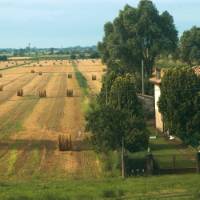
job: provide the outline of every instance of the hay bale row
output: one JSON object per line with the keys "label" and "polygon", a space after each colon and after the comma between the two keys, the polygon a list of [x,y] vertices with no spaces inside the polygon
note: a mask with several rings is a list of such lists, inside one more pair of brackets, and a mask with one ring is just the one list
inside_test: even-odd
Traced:
{"label": "hay bale row", "polygon": [[92,75],[92,79],[93,81],[97,79],[96,75]]}
{"label": "hay bale row", "polygon": [[22,97],[23,95],[23,89],[21,89],[17,91],[17,96]]}
{"label": "hay bale row", "polygon": [[39,97],[41,98],[45,98],[47,95],[46,90],[42,90],[44,91],[39,91]]}
{"label": "hay bale row", "polygon": [[74,95],[74,93],[72,89],[67,89],[67,97],[73,97]]}
{"label": "hay bale row", "polygon": [[69,136],[63,135],[59,135],[58,140],[58,146],[60,151],[68,151],[72,150],[72,144],[71,135]]}

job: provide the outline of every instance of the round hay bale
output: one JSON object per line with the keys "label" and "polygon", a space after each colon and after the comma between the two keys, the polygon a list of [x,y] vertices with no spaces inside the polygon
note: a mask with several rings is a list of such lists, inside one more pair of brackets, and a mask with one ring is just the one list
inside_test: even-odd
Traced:
{"label": "round hay bale", "polygon": [[92,75],[92,79],[93,81],[97,79],[96,75]]}
{"label": "round hay bale", "polygon": [[72,145],[71,134],[70,136],[64,135],[59,135],[58,138],[58,143],[59,151],[68,151],[72,150]]}
{"label": "round hay bale", "polygon": [[70,74],[72,73],[68,74],[68,79],[72,79],[72,74]]}
{"label": "round hay bale", "polygon": [[44,98],[48,96],[47,95],[46,90],[43,90],[39,91],[39,96],[40,98]]}
{"label": "round hay bale", "polygon": [[0,74],[0,78],[4,77],[3,76],[3,74]]}
{"label": "round hay bale", "polygon": [[21,89],[17,91],[17,96],[22,97],[23,95],[23,89]]}
{"label": "round hay bale", "polygon": [[74,95],[74,93],[72,89],[67,89],[67,97],[73,97]]}
{"label": "round hay bale", "polygon": [[37,73],[41,76],[42,74],[42,72]]}
{"label": "round hay bale", "polygon": [[3,85],[0,85],[0,92],[3,91]]}
{"label": "round hay bale", "polygon": [[31,73],[35,73],[35,70],[31,70]]}

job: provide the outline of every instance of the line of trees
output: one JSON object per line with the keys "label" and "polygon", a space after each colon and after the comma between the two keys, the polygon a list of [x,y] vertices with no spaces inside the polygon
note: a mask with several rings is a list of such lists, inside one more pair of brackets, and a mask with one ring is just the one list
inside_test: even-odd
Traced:
{"label": "line of trees", "polygon": [[95,103],[92,107],[86,118],[87,124],[87,130],[92,133],[92,141],[96,149],[100,151],[116,150],[119,151],[122,145],[122,140],[125,149],[131,152],[147,149],[149,137],[145,122],[142,105],[138,99],[137,94],[141,81],[141,65],[143,60],[146,83],[148,83],[148,79],[152,72],[156,57],[162,53],[167,54],[175,52],[178,45],[178,34],[174,24],[173,17],[166,11],[160,14],[151,0],[141,0],[137,8],[126,5],[124,9],[120,11],[119,16],[115,18],[113,22],[106,23],[104,28],[105,32],[105,35],[102,42],[99,42],[98,47],[102,60],[107,65],[108,70],[103,80],[103,86],[99,95]]}
{"label": "line of trees", "polygon": [[[106,152],[113,150],[120,151],[121,146],[130,152],[134,152],[148,149],[149,137],[144,117],[142,105],[137,96],[137,92],[141,92],[141,84],[142,74],[144,74],[145,89],[147,93],[151,93],[152,87],[149,82],[149,78],[152,74],[156,59],[162,56],[183,61],[189,65],[200,64],[200,28],[194,27],[190,30],[185,32],[179,40],[173,17],[166,11],[160,14],[153,2],[149,0],[141,0],[136,8],[126,5],[113,22],[109,22],[105,24],[104,29],[105,34],[102,41],[98,45],[101,58],[108,68],[107,72],[103,79],[103,85],[100,93],[96,101],[92,103],[90,112],[86,115],[87,129],[92,135],[91,139],[97,151]],[[162,93],[159,105],[160,110],[163,115],[167,128],[181,138],[185,143],[197,146],[200,140],[200,126],[198,122],[200,115],[200,106],[199,90],[194,89],[200,87],[200,80],[191,68],[177,68],[167,72],[163,79],[161,88]]]}
{"label": "line of trees", "polygon": [[1,56],[0,57],[0,61],[7,61],[8,60],[7,56],[3,55]]}
{"label": "line of trees", "polygon": [[98,43],[98,48],[103,62],[107,65],[109,70],[114,71],[118,74],[130,73],[134,73],[137,75],[138,85],[137,89],[141,91],[141,67],[143,62],[144,68],[145,89],[146,93],[152,94],[152,89],[148,81],[149,78],[152,74],[152,70],[155,65],[155,61],[161,57],[166,57],[167,60],[173,59],[181,61],[182,66],[186,64],[190,66],[199,65],[200,63],[200,28],[194,26],[189,30],[183,33],[180,39],[178,37],[178,32],[175,26],[173,17],[166,11],[160,14],[153,2],[149,0],[141,0],[137,8],[126,5],[123,10],[120,11],[118,16],[111,22],[105,23],[104,30],[105,33],[102,41]]}
{"label": "line of trees", "polygon": [[[173,17],[166,11],[160,14],[155,6],[152,1],[146,0],[141,0],[137,8],[126,5],[124,9],[120,11],[119,16],[115,18],[113,22],[106,23],[104,29],[105,35],[102,42],[99,42],[98,46],[101,56],[103,62],[107,65],[109,70],[114,71],[118,74],[130,73],[134,73],[139,74],[141,80],[141,69],[142,61],[144,64],[144,70],[145,78],[147,79],[151,76],[156,57],[162,54],[171,54],[175,53],[178,45],[178,33],[175,27]],[[148,86],[146,89],[148,93]]]}

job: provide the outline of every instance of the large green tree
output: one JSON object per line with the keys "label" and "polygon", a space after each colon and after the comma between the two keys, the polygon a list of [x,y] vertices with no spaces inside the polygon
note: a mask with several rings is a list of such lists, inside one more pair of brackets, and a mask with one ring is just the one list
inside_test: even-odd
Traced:
{"label": "large green tree", "polygon": [[200,116],[200,79],[195,73],[193,69],[189,68],[174,68],[166,71],[164,76],[162,80],[161,89],[161,96],[159,102],[159,109],[163,116],[163,119],[165,124],[165,128],[169,130],[171,134],[174,134],[182,139],[185,143],[195,145],[193,146],[198,146],[200,139],[200,122],[199,124]]}
{"label": "large green tree", "polygon": [[87,130],[92,133],[92,140],[96,148],[101,151],[114,150],[120,150],[122,143],[122,139],[124,139],[125,150],[126,149],[132,152],[142,150],[147,148],[148,144],[148,134],[143,117],[142,107],[137,97],[136,92],[134,86],[134,77],[129,74],[122,76],[118,76],[113,81],[113,73],[110,77],[112,81],[109,91],[107,95],[107,100],[102,101],[103,96],[97,100],[97,105],[92,107],[86,118],[87,124]]}
{"label": "large green tree", "polygon": [[184,32],[180,40],[180,50],[182,59],[190,65],[200,64],[200,28],[198,27],[194,27],[189,30]]}
{"label": "large green tree", "polygon": [[153,3],[149,0],[141,0],[137,8],[126,5],[124,9],[120,11],[119,16],[115,18],[113,22],[106,23],[104,29],[105,35],[102,42],[99,43],[98,46],[102,59],[107,65],[109,69],[113,70],[118,73],[121,73],[141,71],[141,60],[144,60],[145,71],[146,77],[152,73],[152,69],[156,56],[162,53],[171,53],[176,49],[178,40],[177,31],[174,24],[173,17],[166,11],[160,14]]}

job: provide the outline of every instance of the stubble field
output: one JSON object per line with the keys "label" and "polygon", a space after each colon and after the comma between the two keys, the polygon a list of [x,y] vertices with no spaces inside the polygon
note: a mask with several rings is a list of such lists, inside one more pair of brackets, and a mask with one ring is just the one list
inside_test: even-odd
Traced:
{"label": "stubble field", "polygon": [[[101,173],[101,165],[96,153],[85,146],[85,139],[87,135],[85,132],[84,109],[83,107],[84,95],[76,76],[74,63],[67,61],[58,61],[52,60],[50,61],[44,61],[28,63],[22,66],[11,68],[2,65],[3,70],[0,71],[2,78],[0,78],[0,86],[3,86],[3,91],[0,92],[0,176],[3,178],[25,178],[42,176],[43,177],[73,177],[77,178],[90,177],[98,177]],[[76,62],[76,70],[79,70],[87,80],[89,93],[98,93],[101,87],[101,79],[104,67],[99,60],[80,60]],[[72,151],[62,152],[58,151],[58,136],[63,134],[71,136],[74,147]],[[66,94],[67,89],[73,89],[74,93],[74,97],[67,97]],[[38,92],[46,90],[47,98],[39,98]],[[17,91],[23,88],[23,97],[17,96]],[[91,77],[94,73],[97,78],[94,82]],[[72,74],[72,78],[68,78],[68,74]]]}

